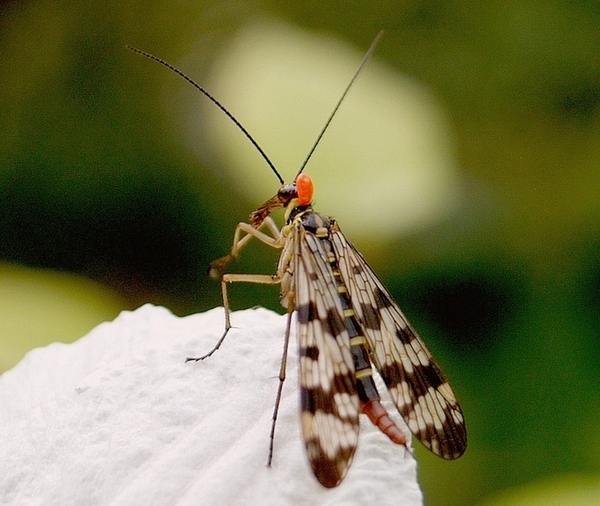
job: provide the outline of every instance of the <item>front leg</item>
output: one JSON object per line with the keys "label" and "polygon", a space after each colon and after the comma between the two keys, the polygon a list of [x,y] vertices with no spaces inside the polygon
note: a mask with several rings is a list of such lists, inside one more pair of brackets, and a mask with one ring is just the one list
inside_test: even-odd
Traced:
{"label": "front leg", "polygon": [[[267,217],[258,229],[247,223],[242,222],[237,225],[235,230],[232,248],[228,254],[215,260],[209,264],[209,276],[213,279],[217,279],[221,278],[225,269],[232,260],[236,258],[239,252],[248,242],[253,237],[270,246],[278,249],[282,247],[282,239],[280,231],[272,218]],[[271,236],[261,231],[259,229],[266,225],[269,229]],[[242,233],[246,234],[240,238]]]}
{"label": "front leg", "polygon": [[[233,244],[230,253],[212,262],[209,267],[209,275],[213,278],[220,278],[223,303],[225,314],[225,329],[221,337],[213,348],[206,354],[200,357],[188,357],[185,361],[199,361],[209,357],[219,348],[231,328],[230,315],[230,310],[227,291],[227,284],[235,282],[247,282],[263,284],[278,284],[282,282],[279,273],[275,275],[251,274],[223,274],[222,272],[233,259],[236,258],[242,247],[253,237],[274,248],[282,248],[285,239],[270,216],[264,220],[262,225],[266,225],[269,229],[272,235],[270,236],[248,224],[243,222],[238,224],[235,230]],[[240,237],[243,231],[246,235]]]}

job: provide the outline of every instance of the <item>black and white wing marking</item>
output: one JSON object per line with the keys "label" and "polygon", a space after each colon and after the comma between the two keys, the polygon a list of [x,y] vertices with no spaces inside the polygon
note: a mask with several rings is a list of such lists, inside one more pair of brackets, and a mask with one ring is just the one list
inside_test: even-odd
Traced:
{"label": "black and white wing marking", "polygon": [[387,386],[393,400],[412,433],[432,452],[446,459],[456,459],[464,453],[467,443],[466,430],[462,411],[446,378],[437,365],[425,345],[411,326],[392,297],[362,256],[346,239],[337,226],[333,224],[330,234],[341,274],[348,289],[353,308],[364,332],[371,351],[371,358]]}
{"label": "black and white wing marking", "polygon": [[297,222],[293,232],[295,243],[294,277],[296,296],[296,305],[299,328],[299,344],[302,430],[308,457],[315,475],[321,484],[327,487],[333,487],[339,484],[344,477],[351,463],[358,442],[359,422],[359,400],[356,392],[353,361],[350,349],[349,336],[344,324],[343,313],[331,267],[327,261],[326,253],[319,239]]}

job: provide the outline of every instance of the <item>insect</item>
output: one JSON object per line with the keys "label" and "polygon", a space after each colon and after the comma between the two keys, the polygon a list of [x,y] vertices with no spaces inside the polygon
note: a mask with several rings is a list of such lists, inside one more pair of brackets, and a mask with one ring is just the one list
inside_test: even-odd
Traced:
{"label": "insect", "polygon": [[[250,214],[250,223],[239,223],[235,230],[232,248],[228,254],[210,264],[210,277],[220,279],[225,313],[225,330],[215,346],[206,354],[185,361],[199,361],[208,358],[220,347],[231,327],[227,287],[228,283],[243,282],[281,285],[280,299],[288,314],[282,363],[270,437],[268,465],[272,462],[276,419],[284,380],[293,311],[297,311],[300,373],[301,425],[308,458],[317,480],[326,487],[335,487],[344,479],[358,443],[359,414],[363,413],[394,443],[407,447],[407,438],[382,405],[373,377],[374,365],[386,385],[392,399],[411,432],[432,452],[446,459],[456,459],[465,452],[467,441],[463,413],[448,382],[426,347],[380,280],[363,257],[345,237],[335,220],[318,213],[312,209],[313,183],[303,170],[350,88],[373,51],[382,33],[374,41],[342,95],[293,181],[287,185],[261,148],[241,124],[210,94],[175,67],[154,56],[136,49],[131,49],[168,67],[196,87],[230,118],[259,151],[279,180],[281,186],[277,194]],[[275,275],[223,273],[252,237],[282,251]],[[284,212],[284,224],[280,230],[269,214],[281,207]]]}

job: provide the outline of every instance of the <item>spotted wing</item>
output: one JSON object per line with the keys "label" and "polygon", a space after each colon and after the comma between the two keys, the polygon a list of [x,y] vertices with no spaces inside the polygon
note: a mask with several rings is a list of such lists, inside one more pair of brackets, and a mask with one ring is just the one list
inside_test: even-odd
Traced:
{"label": "spotted wing", "polygon": [[465,452],[467,441],[463,413],[446,378],[437,365],[425,345],[411,326],[392,297],[362,256],[347,240],[336,225],[332,227],[330,236],[337,257],[342,278],[348,289],[353,308],[364,331],[372,354],[371,358],[387,386],[395,404],[412,432],[422,443],[434,453],[446,459],[455,459]]}
{"label": "spotted wing", "polygon": [[317,237],[298,224],[295,229],[296,240],[294,266],[297,317],[299,326],[299,340],[302,431],[308,456],[314,473],[320,483],[327,487],[333,487],[339,484],[344,477],[350,465],[357,445],[359,428],[359,401],[355,385],[353,360],[350,351],[349,336],[344,324],[343,313],[332,272],[323,246]]}

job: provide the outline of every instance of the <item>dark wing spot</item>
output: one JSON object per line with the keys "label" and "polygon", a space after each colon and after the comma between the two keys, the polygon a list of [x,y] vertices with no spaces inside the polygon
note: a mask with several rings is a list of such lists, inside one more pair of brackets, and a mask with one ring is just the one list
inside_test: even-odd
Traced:
{"label": "dark wing spot", "polygon": [[447,381],[443,374],[439,368],[434,362],[430,362],[428,366],[424,366],[422,365],[418,366],[418,371],[425,377],[425,381],[431,386],[437,390],[439,386]]}
{"label": "dark wing spot", "polygon": [[318,411],[335,416],[345,421],[346,417],[342,417],[337,405],[332,398],[332,392],[347,393],[351,395],[355,394],[356,390],[355,381],[353,377],[347,376],[335,375],[333,379],[333,384],[330,392],[326,392],[320,387],[311,388],[301,387],[301,407],[302,411],[314,414]]}
{"label": "dark wing spot", "polygon": [[388,365],[384,365],[378,370],[381,376],[386,384],[388,388],[394,388],[398,386],[401,382],[405,380],[406,376],[404,369],[399,363],[393,363]]}
{"label": "dark wing spot", "polygon": [[319,356],[319,351],[318,347],[314,346],[310,346],[305,348],[300,347],[300,356],[304,356],[309,358],[314,361],[317,361]]}
{"label": "dark wing spot", "polygon": [[317,318],[317,310],[316,305],[312,302],[308,302],[308,303],[300,305],[297,308],[298,322],[301,324],[306,324],[313,321]]}
{"label": "dark wing spot", "polygon": [[346,330],[346,326],[342,318],[338,312],[334,309],[329,309],[327,313],[327,320],[329,329],[331,334],[334,338],[340,335]]}
{"label": "dark wing spot", "polygon": [[375,301],[379,308],[387,308],[393,306],[393,302],[389,296],[382,290],[378,287],[376,287],[373,294]]}
{"label": "dark wing spot", "polygon": [[361,303],[361,310],[363,317],[362,323],[366,329],[375,330],[380,330],[381,326],[381,320],[377,311],[369,304]]}
{"label": "dark wing spot", "polygon": [[413,333],[407,328],[403,329],[397,327],[396,331],[396,335],[399,340],[405,345],[409,345],[409,344],[415,337]]}

